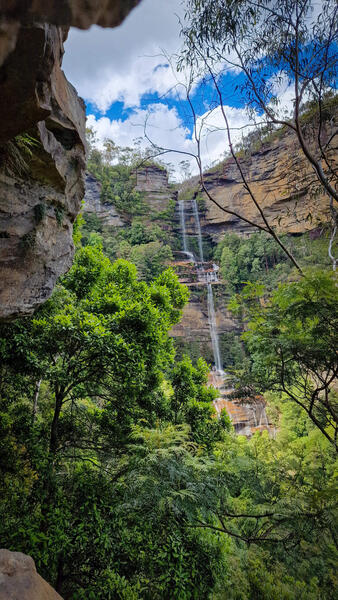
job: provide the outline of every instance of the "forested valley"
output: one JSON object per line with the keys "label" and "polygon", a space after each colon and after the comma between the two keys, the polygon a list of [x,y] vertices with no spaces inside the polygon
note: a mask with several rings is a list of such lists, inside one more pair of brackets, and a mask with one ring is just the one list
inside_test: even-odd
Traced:
{"label": "forested valley", "polygon": [[[337,226],[335,133],[338,100],[330,81],[335,67],[330,61],[334,36],[325,37],[322,29],[336,10],[326,1],[310,48],[294,66],[295,42],[291,35],[277,43],[272,27],[289,29],[296,10],[300,43],[306,43],[306,3],[283,0],[276,16],[268,2],[188,0],[180,68],[198,69],[202,63],[218,94],[222,90],[214,73],[223,53],[234,47],[247,79],[241,90],[251,108],[260,104],[265,127],[255,126],[221,161],[204,170],[193,176],[188,172],[182,183],[168,183],[168,167],[162,158],[167,149],[147,142],[147,148],[118,146],[110,138],[100,145],[92,128],[87,129],[87,194],[73,226],[74,261],[67,273],[59,277],[51,297],[30,315],[0,321],[0,547],[33,556],[39,574],[66,600],[329,600],[337,597],[337,432],[337,325],[336,232]],[[289,125],[294,145],[300,143],[307,162],[286,181],[275,219],[266,216],[274,202],[250,181],[250,172],[274,148],[277,163],[288,156]],[[267,100],[272,90],[257,56],[268,55],[269,68],[280,63],[313,89],[306,102],[297,97],[295,114],[288,120],[275,114]],[[266,423],[241,436],[229,411],[215,409],[220,392],[212,375],[221,376],[227,402],[263,402]],[[190,306],[201,306],[208,329],[213,316],[217,340],[186,340],[183,331]],[[13,157],[14,172],[23,156],[29,166],[35,151],[33,138],[16,140],[17,156]],[[246,196],[229,203],[230,169],[237,169]],[[35,228],[46,218],[42,202],[34,207]],[[228,323],[221,335],[216,331],[223,312]],[[160,181],[158,190],[149,189],[148,176]],[[62,228],[64,215],[60,210],[57,227]],[[222,362],[217,367],[215,342]],[[188,169],[183,155],[181,168]]]}

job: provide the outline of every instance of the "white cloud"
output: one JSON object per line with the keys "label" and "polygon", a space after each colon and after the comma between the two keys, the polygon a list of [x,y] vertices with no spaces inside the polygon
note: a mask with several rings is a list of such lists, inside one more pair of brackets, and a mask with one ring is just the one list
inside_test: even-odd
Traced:
{"label": "white cloud", "polygon": [[[135,139],[143,136],[145,123],[147,120],[147,134],[154,144],[162,147],[169,148],[183,152],[194,152],[194,145],[191,139],[189,130],[184,125],[180,119],[175,108],[170,108],[164,103],[150,105],[147,110],[135,109],[126,121],[116,120],[111,120],[106,117],[97,118],[93,115],[89,115],[87,119],[87,126],[92,128],[96,133],[100,146],[105,138],[113,139],[116,144],[122,146],[132,146]],[[174,152],[158,157],[168,164],[171,163],[177,171],[179,162],[186,157],[178,152]],[[149,147],[150,143],[144,138],[141,144],[142,149]]]}
{"label": "white cloud", "polygon": [[182,0],[143,0],[139,6],[135,8],[121,26],[112,30],[94,26],[89,31],[71,30],[65,48],[63,67],[68,78],[86,100],[96,104],[100,111],[105,112],[115,100],[123,101],[127,107],[138,106],[142,95],[156,91],[160,94],[165,93],[175,82],[171,69],[159,66],[164,64],[165,60],[161,54],[161,48],[170,55],[177,51],[180,44],[178,14],[182,15],[183,9]]}
{"label": "white cloud", "polygon": [[[128,119],[124,121],[118,120],[111,120],[106,117],[96,119],[94,115],[88,115],[87,125],[95,130],[100,143],[106,138],[112,138],[116,144],[123,146],[132,146],[133,139],[143,136],[145,122],[147,121],[147,134],[154,144],[164,148],[169,148],[176,151],[160,157],[164,162],[173,164],[179,179],[179,163],[183,160],[190,160],[192,174],[197,174],[198,170],[196,161],[183,153],[197,154],[197,149],[194,137],[181,120],[175,108],[170,108],[165,104],[160,103],[149,106],[148,110],[135,109]],[[197,129],[201,134],[201,156],[204,169],[214,162],[220,160],[229,149],[224,120],[221,109],[219,106],[212,111],[208,111],[197,120]],[[243,134],[248,129],[241,129],[249,123],[249,119],[245,110],[224,106],[231,130],[232,139],[234,143],[238,142]],[[143,149],[150,144],[144,139],[142,143]]]}

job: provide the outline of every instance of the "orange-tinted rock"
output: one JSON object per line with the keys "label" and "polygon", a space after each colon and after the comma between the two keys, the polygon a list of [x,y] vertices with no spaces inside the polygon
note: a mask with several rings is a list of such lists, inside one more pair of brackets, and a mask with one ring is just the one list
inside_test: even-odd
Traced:
{"label": "orange-tinted rock", "polygon": [[61,596],[37,573],[33,559],[25,554],[18,552],[12,552],[4,549],[0,549],[0,600],[62,600]]}
{"label": "orange-tinted rock", "polygon": [[[288,131],[263,145],[261,149],[255,152],[249,157],[240,159],[242,167],[253,191],[269,222],[278,231],[284,233],[301,233],[313,229],[322,223],[327,223],[329,216],[329,199],[319,186],[311,166],[305,158],[293,133]],[[228,159],[219,167],[205,174],[205,183],[212,197],[222,206],[231,210],[258,224],[262,224],[262,220],[251,198],[244,187],[237,167],[233,159]],[[247,234],[257,230],[234,216],[227,214],[206,198],[206,208],[205,217],[202,221],[202,230],[212,236],[215,241],[219,241],[225,232],[233,232]]]}
{"label": "orange-tinted rock", "polygon": [[254,398],[236,399],[231,400],[225,397],[218,398],[213,402],[218,417],[221,413],[223,409],[226,411],[237,434],[249,437],[258,431],[268,431],[272,430],[265,411],[266,403],[261,395]]}

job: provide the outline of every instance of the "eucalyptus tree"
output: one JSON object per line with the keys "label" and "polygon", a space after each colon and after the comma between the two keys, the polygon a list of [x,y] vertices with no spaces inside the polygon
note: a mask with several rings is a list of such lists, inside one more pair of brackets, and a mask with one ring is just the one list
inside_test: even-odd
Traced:
{"label": "eucalyptus tree", "polygon": [[[336,262],[332,254],[332,246],[337,227],[337,168],[335,160],[335,142],[338,131],[334,119],[336,100],[337,42],[338,38],[337,25],[338,8],[335,0],[325,0],[318,4],[311,0],[262,0],[188,0],[183,30],[184,46],[180,62],[180,68],[188,66],[200,76],[201,72],[213,83],[222,115],[230,149],[245,188],[258,209],[266,229],[274,236],[254,193],[252,186],[234,149],[226,108],[226,98],[222,90],[221,75],[229,69],[242,75],[238,89],[252,117],[268,128],[281,127],[291,131],[298,146],[315,176],[306,182],[307,188],[315,193],[318,188],[328,194],[333,224],[329,252],[335,269]],[[280,104],[278,95],[285,87],[289,88],[292,100],[291,114]]]}
{"label": "eucalyptus tree", "polygon": [[263,292],[257,284],[248,284],[242,293],[245,297],[248,322],[247,330],[243,336],[247,342],[252,362],[251,376],[260,390],[278,390],[302,409],[320,432],[338,452],[338,399],[336,385],[338,372],[337,351],[338,336],[337,305],[337,287],[333,274],[325,272],[307,272],[306,277],[299,281],[284,283],[261,303],[256,300]]}

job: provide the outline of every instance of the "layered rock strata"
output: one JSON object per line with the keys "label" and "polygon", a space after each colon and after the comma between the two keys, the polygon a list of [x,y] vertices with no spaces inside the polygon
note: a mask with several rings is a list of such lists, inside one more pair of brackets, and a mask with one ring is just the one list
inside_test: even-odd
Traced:
{"label": "layered rock strata", "polygon": [[65,34],[63,30],[52,25],[38,25],[28,28],[21,28],[15,49],[1,68],[2,88],[0,111],[8,117],[0,126],[1,157],[0,178],[0,315],[5,318],[28,314],[50,296],[57,278],[70,267],[73,255],[72,224],[79,211],[84,193],[85,143],[85,106],[61,71],[61,63]]}
{"label": "layered rock strata", "polygon": [[[328,221],[330,212],[328,198],[319,185],[311,166],[305,158],[292,132],[284,131],[269,142],[265,143],[260,150],[240,159],[241,165],[252,190],[268,221],[279,232],[297,234],[313,229]],[[220,167],[205,174],[205,184],[212,197],[222,206],[233,211],[258,224],[264,224],[250,196],[244,187],[237,167],[233,159],[227,159]],[[201,222],[203,231],[211,236],[215,242],[219,241],[224,233],[233,232],[248,235],[257,229],[238,218],[223,211],[205,197],[206,208],[204,218]]]}
{"label": "layered rock strata", "polygon": [[135,171],[136,181],[136,190],[141,192],[145,198],[146,202],[150,209],[154,217],[158,213],[169,210],[171,200],[177,201],[177,192],[173,190],[168,181],[168,172],[164,169],[155,165],[149,165],[138,169]]}
{"label": "layered rock strata", "polygon": [[[172,203],[176,201],[177,197],[177,193],[170,185],[168,179],[168,172],[164,169],[155,165],[147,165],[136,170],[133,174],[135,181],[135,189],[141,194],[146,207],[145,214],[141,213],[145,221],[153,222],[156,218],[169,211]],[[97,215],[105,226],[118,227],[128,226],[130,222],[130,216],[117,211],[114,204],[101,202],[101,184],[91,173],[87,172],[85,182],[84,212]],[[158,224],[165,229],[165,225],[160,219]]]}
{"label": "layered rock strata", "polygon": [[89,214],[94,214],[98,216],[104,225],[111,227],[122,227],[126,226],[126,222],[122,218],[112,204],[104,204],[101,200],[101,184],[94,176],[87,172],[85,179],[85,193],[83,211]]}

